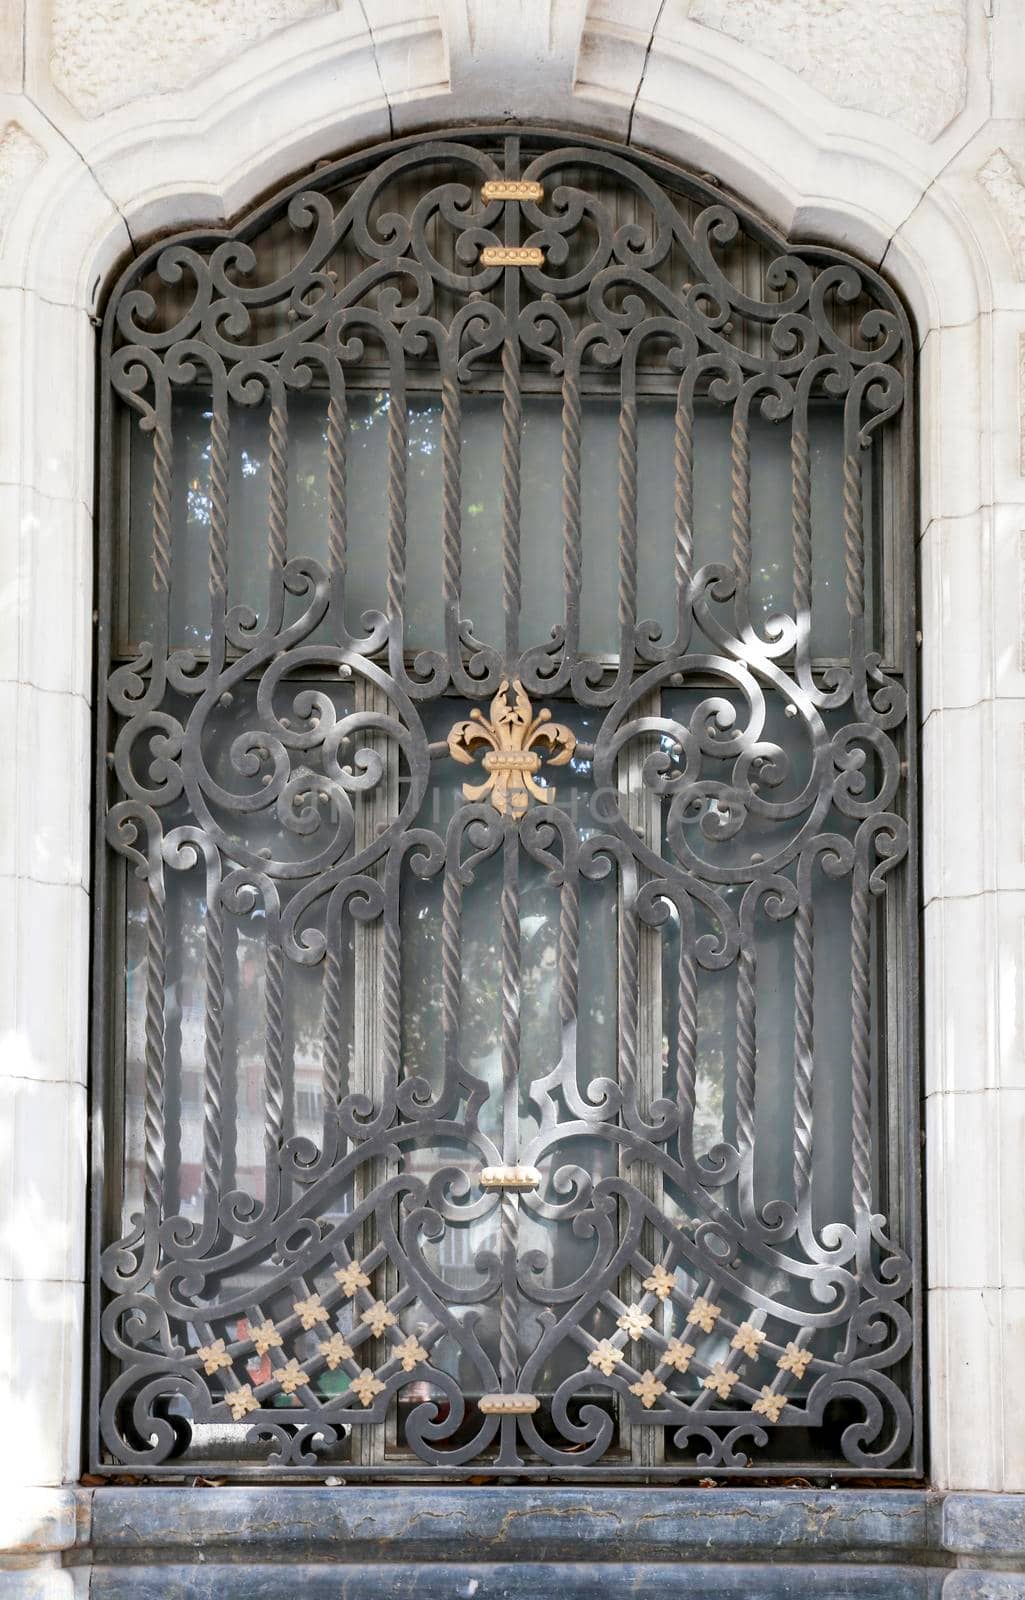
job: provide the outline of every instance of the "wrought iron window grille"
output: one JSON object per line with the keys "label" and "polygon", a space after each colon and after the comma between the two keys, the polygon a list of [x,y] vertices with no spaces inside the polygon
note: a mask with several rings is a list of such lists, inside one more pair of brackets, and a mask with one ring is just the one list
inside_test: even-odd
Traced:
{"label": "wrought iron window grille", "polygon": [[921,1473],[917,1283],[917,938],[911,336],[904,311],[880,275],[834,250],[785,241],[722,191],[662,163],[595,140],[507,128],[401,141],[317,171],[224,233],[197,232],[152,247],[117,284],[103,321],[99,596],[91,1466],[98,1474],[678,1480],[697,1475],[903,1479]]}

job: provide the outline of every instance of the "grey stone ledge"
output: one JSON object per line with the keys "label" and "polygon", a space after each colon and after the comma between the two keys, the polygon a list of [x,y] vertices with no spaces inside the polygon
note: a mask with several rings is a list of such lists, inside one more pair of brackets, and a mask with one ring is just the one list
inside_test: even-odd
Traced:
{"label": "grey stone ledge", "polygon": [[187,1488],[112,1488],[93,1491],[91,1542],[96,1562],[135,1562],[175,1551],[195,1560],[236,1559],[241,1544],[254,1561],[450,1561],[700,1561],[713,1552],[720,1559],[788,1558],[797,1562],[838,1557],[847,1562],[920,1561],[939,1548],[941,1496],[920,1491],[821,1491],[745,1489],[398,1487]]}
{"label": "grey stone ledge", "polygon": [[435,1600],[537,1600],[554,1593],[562,1600],[649,1600],[826,1600],[853,1595],[869,1600],[1025,1600],[1025,1495],[893,1489],[865,1490],[414,1486],[111,1487],[12,1491],[0,1501],[0,1600],[149,1600],[156,1595],[192,1600]]}
{"label": "grey stone ledge", "polygon": [[[860,1600],[941,1600],[944,1574],[936,1569],[872,1566],[691,1563],[566,1563],[555,1568],[546,1563],[518,1561],[512,1563],[336,1565],[279,1566],[198,1565],[161,1569],[157,1590],[152,1569],[101,1566],[93,1570],[89,1600],[152,1600],[156,1593],[179,1600],[283,1600],[287,1596],[302,1596],[302,1600],[543,1600],[556,1594],[559,1600],[744,1600],[834,1600],[851,1595]],[[981,1600],[983,1590],[964,1593]]]}

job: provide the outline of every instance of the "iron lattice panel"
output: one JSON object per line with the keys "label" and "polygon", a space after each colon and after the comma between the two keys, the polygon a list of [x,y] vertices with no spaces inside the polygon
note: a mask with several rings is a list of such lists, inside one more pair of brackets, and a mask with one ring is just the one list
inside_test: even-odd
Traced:
{"label": "iron lattice panel", "polygon": [[[461,1475],[914,1474],[915,989],[910,537],[906,517],[909,327],[881,278],[833,251],[789,246],[710,186],[600,143],[505,131],[400,143],[317,173],[224,235],[194,235],[155,247],[130,268],[112,298],[103,330],[105,504],[101,528],[96,1162],[93,1464],[98,1472]],[[169,891],[191,873],[202,893],[202,1198],[197,1215],[176,1215],[168,1177],[183,1113],[169,1081]],[[816,888],[825,878],[846,886],[844,1094],[849,1098],[849,1205],[824,1219],[816,1202]],[[520,473],[524,396],[546,384],[560,404],[561,620],[544,638],[521,639],[524,547]],[[460,417],[466,394],[489,382],[501,403],[500,637],[478,637],[460,605],[465,562]],[[384,593],[355,628],[346,606],[348,408],[365,369],[388,393]],[[409,394],[418,381],[440,394],[442,648],[409,650],[406,639]],[[593,391],[616,402],[617,641],[604,657],[580,648],[585,418]],[[172,633],[176,396],[198,387],[208,409],[208,601],[198,646]],[[792,941],[792,1090],[781,1107],[792,1174],[783,1193],[759,1193],[760,953],[771,922]],[[842,419],[841,540],[847,648],[826,661],[812,655],[813,493],[809,409],[826,401]],[[648,391],[672,397],[672,629],[639,613],[638,417]],[[752,615],[752,417],[788,435],[792,605],[767,620]],[[233,1185],[240,1074],[226,1022],[242,923],[261,944],[263,1180],[259,1196]],[[266,499],[266,598],[258,612],[230,599],[229,506],[235,420],[254,405],[267,414]],[[151,443],[150,638],[125,653],[112,602],[126,538],[115,463],[127,416]],[[530,870],[549,892],[560,1052],[523,1105],[521,880]],[[402,898],[409,878],[438,886],[440,1078],[422,1077],[405,1039]],[[487,1082],[463,1058],[463,906],[489,863],[498,942],[497,1077]],[[582,902],[610,883],[617,945],[613,1074],[596,1074],[577,1054]],[[289,406],[314,389],[325,405],[326,559],[289,549]],[[696,1148],[702,985],[727,972],[732,989],[729,1137]],[[728,415],[729,560],[695,564],[695,417],[703,404]],[[318,1140],[297,1135],[289,991],[303,970],[320,986],[323,1125]],[[141,1101],[124,1098],[121,938],[126,870],[140,889],[145,939]],[[765,726],[770,703],[787,716],[803,749],[803,781],[776,802],[794,762]],[[428,798],[442,765],[468,781],[446,826],[431,826]],[[122,1225],[119,1176],[134,1136],[142,1150],[139,1211]],[[557,764],[594,790],[585,825],[551,793]],[[672,999],[664,1066],[649,1001],[655,988]],[[560,1231],[585,1255],[571,1282],[556,1281]],[[469,1237],[458,1282],[445,1276],[438,1241]],[[758,850],[717,858],[756,821]],[[656,954],[675,928],[671,969]],[[601,1156],[574,1163],[573,1140]]]}

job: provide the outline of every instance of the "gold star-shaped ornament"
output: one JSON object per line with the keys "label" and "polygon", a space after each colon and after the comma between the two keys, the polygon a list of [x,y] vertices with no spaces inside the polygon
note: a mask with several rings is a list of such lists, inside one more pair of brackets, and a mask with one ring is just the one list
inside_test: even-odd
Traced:
{"label": "gold star-shaped ornament", "polygon": [[628,1334],[631,1340],[638,1340],[643,1336],[645,1329],[651,1326],[652,1319],[648,1313],[643,1312],[639,1306],[631,1304],[627,1309],[617,1320],[617,1327]]}
{"label": "gold star-shaped ornament", "polygon": [[375,1396],[384,1390],[385,1386],[370,1370],[365,1368],[351,1384],[351,1388],[366,1408],[372,1406]]}
{"label": "gold star-shaped ornament", "polygon": [[219,1338],[208,1346],[199,1347],[197,1354],[203,1364],[206,1375],[212,1375],[219,1369],[232,1367],[232,1358],[226,1351],[224,1338]]}
{"label": "gold star-shaped ornament", "polygon": [[621,1350],[609,1340],[602,1340],[591,1350],[588,1356],[588,1363],[598,1369],[606,1376],[611,1376],[621,1358]]}
{"label": "gold star-shaped ornament", "polygon": [[645,1409],[650,1409],[660,1395],[666,1392],[664,1384],[656,1378],[652,1371],[646,1369],[639,1382],[630,1385],[630,1392],[639,1397]]}
{"label": "gold star-shaped ornament", "polygon": [[721,1313],[721,1308],[701,1296],[694,1301],[686,1320],[688,1324],[695,1324],[707,1333],[712,1332]]}
{"label": "gold star-shaped ornament", "polygon": [[774,1393],[770,1387],[764,1385],[760,1392],[760,1397],[752,1405],[753,1412],[763,1415],[773,1422],[777,1422],[787,1402],[783,1394]]}
{"label": "gold star-shaped ornament", "polygon": [[352,1348],[340,1333],[335,1333],[330,1339],[319,1342],[319,1351],[324,1356],[328,1369],[335,1370],[345,1360],[350,1359],[353,1355]]}
{"label": "gold star-shaped ornament", "polygon": [[300,1319],[303,1329],[308,1330],[320,1323],[327,1323],[329,1319],[328,1313],[322,1304],[320,1296],[312,1293],[307,1299],[296,1301],[293,1306],[293,1310]]}
{"label": "gold star-shaped ornament", "polygon": [[745,1321],[738,1328],[731,1342],[731,1348],[742,1352],[752,1359],[758,1356],[760,1346],[765,1342],[766,1336],[760,1329]]}
{"label": "gold star-shaped ornament", "polygon": [[395,1324],[395,1317],[384,1303],[378,1300],[362,1312],[361,1317],[362,1322],[367,1325],[375,1336],[380,1337],[386,1328]]}
{"label": "gold star-shaped ornament", "polygon": [[643,1280],[643,1288],[653,1293],[662,1301],[668,1298],[675,1283],[675,1277],[668,1272],[662,1264],[657,1264],[651,1274]]}
{"label": "gold star-shaped ornament", "polygon": [[334,1276],[346,1297],[353,1297],[359,1289],[369,1287],[371,1279],[363,1270],[359,1262],[355,1261],[350,1263],[343,1268],[335,1271]]}
{"label": "gold star-shaped ornament", "polygon": [[276,1370],[275,1376],[283,1392],[293,1394],[298,1387],[308,1386],[309,1378],[296,1359],[292,1357],[284,1367]]}
{"label": "gold star-shaped ornament", "polygon": [[233,1420],[237,1422],[241,1420],[249,1413],[260,1409],[260,1404],[254,1395],[250,1385],[246,1384],[225,1393],[225,1401],[232,1413]]}
{"label": "gold star-shaped ornament", "polygon": [[690,1361],[696,1352],[696,1347],[673,1337],[668,1343],[662,1357],[662,1364],[674,1368],[681,1373],[686,1373],[689,1367]]}
{"label": "gold star-shaped ornament", "polygon": [[411,1372],[419,1363],[428,1361],[428,1352],[414,1336],[410,1335],[406,1340],[394,1347],[392,1354],[400,1360],[404,1371]]}
{"label": "gold star-shaped ornament", "polygon": [[811,1352],[802,1348],[793,1342],[789,1342],[777,1363],[780,1370],[791,1372],[798,1380],[802,1379],[813,1358]]}
{"label": "gold star-shaped ornament", "polygon": [[250,1335],[256,1351],[260,1356],[264,1356],[270,1348],[282,1347],[282,1337],[272,1322],[265,1320],[260,1326],[252,1330]]}
{"label": "gold star-shaped ornament", "polygon": [[729,1398],[732,1389],[739,1381],[739,1374],[729,1370],[720,1362],[716,1362],[704,1380],[703,1386],[714,1391],[724,1400]]}

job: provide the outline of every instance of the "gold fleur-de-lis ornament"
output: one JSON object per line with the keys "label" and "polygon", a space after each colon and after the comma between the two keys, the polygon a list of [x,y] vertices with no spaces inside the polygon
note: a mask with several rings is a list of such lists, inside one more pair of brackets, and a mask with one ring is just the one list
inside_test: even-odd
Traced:
{"label": "gold fleur-de-lis ornament", "polygon": [[475,706],[467,719],[455,723],[448,736],[448,751],[455,761],[470,766],[483,749],[482,765],[488,776],[483,784],[464,783],[462,791],[465,800],[476,801],[489,797],[494,810],[518,820],[526,813],[531,797],[542,802],[555,801],[555,788],[543,788],[535,778],[543,758],[535,746],[547,746],[544,757],[548,765],[561,766],[570,760],[576,747],[576,736],[565,726],[551,721],[551,712],[545,708],[535,714],[520,681],[503,679],[490,707],[489,719]]}

